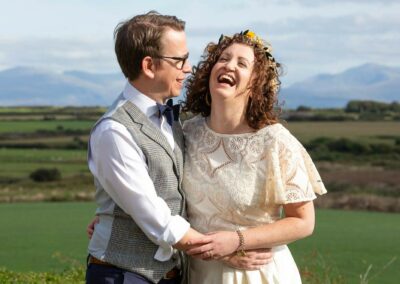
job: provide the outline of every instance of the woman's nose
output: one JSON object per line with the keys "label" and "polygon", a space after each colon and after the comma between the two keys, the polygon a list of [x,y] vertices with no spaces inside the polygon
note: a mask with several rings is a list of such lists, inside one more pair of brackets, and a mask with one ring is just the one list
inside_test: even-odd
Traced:
{"label": "woman's nose", "polygon": [[230,60],[226,62],[225,67],[227,70],[231,71],[235,70],[235,64],[234,60]]}

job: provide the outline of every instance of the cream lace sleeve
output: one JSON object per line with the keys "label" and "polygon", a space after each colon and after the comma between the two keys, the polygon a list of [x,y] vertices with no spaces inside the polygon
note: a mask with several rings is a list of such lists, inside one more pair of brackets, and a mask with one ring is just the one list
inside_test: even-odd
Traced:
{"label": "cream lace sleeve", "polygon": [[272,184],[266,188],[274,189],[273,195],[275,203],[280,204],[293,203],[312,200],[316,198],[316,193],[321,195],[326,193],[326,189],[316,168],[308,153],[298,140],[285,129],[284,128],[278,136],[274,144],[275,148],[272,152],[270,157],[272,162],[271,166],[267,168],[272,170],[271,176],[276,180],[269,179]]}

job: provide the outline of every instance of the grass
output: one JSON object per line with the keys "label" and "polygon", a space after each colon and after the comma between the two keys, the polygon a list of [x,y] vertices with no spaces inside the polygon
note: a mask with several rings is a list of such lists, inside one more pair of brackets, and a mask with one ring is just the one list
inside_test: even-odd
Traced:
{"label": "grass", "polygon": [[30,133],[35,132],[38,130],[51,130],[55,131],[61,125],[63,129],[84,130],[88,130],[88,134],[95,121],[89,120],[48,120],[50,121],[42,120],[26,120],[24,121],[1,121],[0,126],[0,133],[11,133],[9,132],[18,133]]}
{"label": "grass", "polygon": [[63,176],[61,180],[48,182],[35,182],[28,178],[15,180],[11,183],[5,178],[0,178],[2,185],[0,188],[0,202],[17,202],[60,201],[93,201],[95,190],[93,182],[93,177],[89,174],[80,174],[82,175]]}
{"label": "grass", "polygon": [[376,122],[357,121],[353,122],[292,122],[284,123],[284,126],[288,128],[292,133],[295,136],[303,143],[309,142],[311,140],[318,137],[345,138],[353,139],[357,141],[361,140],[369,142],[387,142],[388,139],[379,139],[378,136],[388,136],[399,135],[400,131],[400,121],[380,121]]}
{"label": "grass", "polygon": [[31,162],[38,161],[86,161],[86,150],[53,150],[47,149],[43,150],[39,149],[0,149],[0,161],[33,161]]}
{"label": "grass", "polygon": [[[341,137],[353,139],[373,140],[375,143],[375,139],[386,140],[377,138],[379,136],[390,136],[397,135],[400,131],[400,121],[375,121],[371,122],[361,121],[348,121],[346,122],[288,122],[283,124],[301,141],[306,142],[317,137],[328,137],[337,138]],[[61,125],[64,129],[85,130],[90,130],[95,121],[89,120],[51,120],[47,121],[43,120],[25,120],[23,121],[1,121],[0,126],[0,133],[18,132],[21,133],[31,133],[39,130],[55,130]]]}
{"label": "grass", "polygon": [[[304,283],[313,283],[310,275],[320,274],[318,279],[325,279],[323,274],[329,278],[345,279],[345,283],[360,283],[360,275],[366,276],[370,283],[391,283],[400,278],[399,260],[400,250],[398,243],[400,235],[400,214],[391,214],[326,210],[317,210],[317,226],[313,236],[289,245],[300,269],[307,272],[304,277]],[[0,242],[2,246],[0,253],[1,264],[6,268],[13,271],[34,271],[38,272],[51,271],[61,271],[67,267],[60,259],[70,258],[76,259],[82,266],[85,260],[87,243],[86,232],[86,226],[93,216],[95,207],[94,203],[30,203],[0,204]],[[388,267],[384,269],[385,264],[389,263],[394,257],[398,257]],[[330,283],[321,281],[316,283]],[[368,274],[365,273],[371,267]]]}
{"label": "grass", "polygon": [[41,149],[0,149],[0,177],[17,178],[27,178],[32,171],[38,168],[58,168],[61,172],[63,176],[69,176],[84,173],[88,173],[87,160],[87,150],[63,150]]}
{"label": "grass", "polygon": [[[400,248],[398,244],[400,237],[400,214],[394,214],[353,211],[321,210],[317,210],[316,227],[313,236],[290,245],[290,247],[299,266],[304,269],[311,263],[317,261],[312,257],[318,257],[320,262],[325,262],[331,269],[339,271],[342,276],[350,283],[360,283],[360,275],[364,275],[367,271],[369,266],[372,265],[369,274],[369,278],[372,278],[370,283],[394,283],[393,281],[400,278]],[[397,258],[389,267],[382,271],[385,265],[390,262],[393,258]],[[314,252],[318,252],[317,256]]]}
{"label": "grass", "polygon": [[45,137],[38,137],[26,139],[9,139],[0,141],[0,145],[5,144],[10,145],[15,144],[19,145],[28,144],[37,144],[56,145],[72,143],[73,143],[76,138],[78,138],[82,140],[83,141],[88,141],[88,139],[89,135],[75,135],[73,136],[69,135],[71,136],[67,136]]}
{"label": "grass", "polygon": [[71,176],[89,172],[88,167],[86,163],[79,163],[57,162],[52,162],[32,163],[28,162],[22,164],[18,163],[14,163],[2,164],[0,167],[1,174],[0,175],[1,178],[28,178],[31,172],[39,168],[46,168],[48,169],[53,168],[57,168],[61,173],[63,177]]}
{"label": "grass", "polygon": [[0,113],[14,113],[27,114],[41,112],[39,113],[46,112],[51,112],[56,110],[57,108],[58,107],[46,106],[39,107],[35,107],[25,106],[27,107],[22,106],[20,107],[0,107]]}
{"label": "grass", "polygon": [[[90,173],[87,164],[85,150],[55,150],[45,149],[41,150],[29,149],[0,149],[0,202],[25,201],[36,201],[40,200],[55,201],[88,200],[92,200],[93,191],[93,178]],[[32,172],[39,168],[57,168],[61,173],[62,179],[58,181],[41,183],[34,182],[28,177]]]}
{"label": "grass", "polygon": [[25,284],[29,283],[36,284],[38,283],[43,284],[47,283],[60,284],[71,283],[76,284],[85,283],[85,268],[83,265],[79,265],[71,264],[71,266],[61,272],[40,272],[42,273],[34,272],[17,272],[8,270],[4,268],[0,268],[0,283],[5,284]]}
{"label": "grass", "polygon": [[21,115],[27,115],[39,113],[54,114],[54,113],[58,114],[67,113],[71,114],[84,113],[102,113],[107,109],[103,107],[85,107],[71,106],[67,107],[47,106],[14,106],[8,107],[3,105],[0,109],[0,114],[7,114],[11,113],[12,114],[17,113]]}
{"label": "grass", "polygon": [[72,258],[77,260],[83,265],[85,261],[87,244],[86,229],[87,222],[94,216],[95,203],[75,203],[29,203],[7,204],[0,204],[0,222],[2,229],[0,232],[0,242],[2,245],[0,252],[1,265],[9,269],[19,271],[62,271],[65,265],[55,255],[60,254],[66,258]]}

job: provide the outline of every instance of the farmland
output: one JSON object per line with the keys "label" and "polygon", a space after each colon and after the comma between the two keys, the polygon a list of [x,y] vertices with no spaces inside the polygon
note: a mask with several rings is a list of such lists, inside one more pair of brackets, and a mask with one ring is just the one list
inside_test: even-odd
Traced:
{"label": "farmland", "polygon": [[[367,279],[371,279],[370,283],[393,283],[393,279],[398,279],[400,275],[399,263],[400,249],[396,244],[400,236],[400,227],[394,225],[400,223],[400,214],[392,214],[350,211],[317,210],[317,225],[313,236],[289,245],[300,268],[303,273],[304,283],[326,283],[330,279],[335,279],[339,281],[334,283],[360,283],[358,275],[364,275],[371,264],[372,267]],[[24,203],[0,204],[0,225],[2,229],[0,235],[0,242],[2,246],[0,252],[1,266],[14,271],[51,271],[60,272],[72,264],[83,267],[86,255],[87,240],[85,227],[94,214],[95,204],[90,202],[69,202],[67,203]]]}
{"label": "farmland", "polygon": [[[105,109],[95,107],[91,108],[21,107],[19,108],[0,108],[0,202],[21,201],[53,201],[92,200],[94,191],[86,161],[87,142],[91,127]],[[289,129],[305,146],[316,163],[330,194],[318,200],[317,204],[321,207],[330,208],[355,208],[369,210],[400,212],[400,177],[397,173],[400,168],[400,120],[381,121],[282,121],[283,125]],[[31,173],[41,168],[60,170],[61,180],[42,183],[33,182],[30,178]]]}
{"label": "farmland", "polygon": [[344,138],[367,141],[368,142],[381,142],[394,143],[394,137],[400,137],[400,121],[357,121],[335,122],[326,121],[328,122],[289,122],[284,124],[298,139],[304,143],[306,143],[318,137]]}
{"label": "farmland", "polygon": [[[92,217],[95,209],[93,180],[87,165],[87,142],[91,126],[105,109],[99,108],[65,108],[44,107],[40,108],[0,108],[0,225],[2,229],[0,233],[0,282],[4,279],[23,279],[16,283],[28,283],[27,279],[40,283],[45,279],[64,279],[51,282],[74,282],[83,278],[85,253],[87,244],[85,229],[87,223]],[[379,213],[366,211],[400,212],[400,121],[294,121],[282,122],[305,146],[315,162],[329,193],[317,199],[317,226],[313,237],[289,245],[303,274],[304,283],[360,283],[360,274],[372,283],[390,283],[399,277],[399,251],[395,244],[400,237],[398,213]],[[39,169],[56,170],[61,174],[57,179],[42,182],[34,181],[31,175]],[[329,210],[331,208],[364,211]],[[67,281],[65,277],[76,277]],[[32,275],[25,271],[35,271]]]}

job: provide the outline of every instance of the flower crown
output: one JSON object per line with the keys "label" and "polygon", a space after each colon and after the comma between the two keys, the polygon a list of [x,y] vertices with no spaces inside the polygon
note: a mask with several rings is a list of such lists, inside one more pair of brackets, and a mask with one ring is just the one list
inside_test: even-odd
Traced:
{"label": "flower crown", "polygon": [[[246,37],[251,40],[251,41],[255,46],[260,48],[264,50],[266,56],[271,62],[274,67],[276,67],[276,63],[275,59],[272,55],[272,49],[271,45],[258,36],[252,31],[248,30],[246,30],[241,32],[238,34]],[[226,38],[230,39],[231,37],[221,34],[218,43],[219,44]]]}

